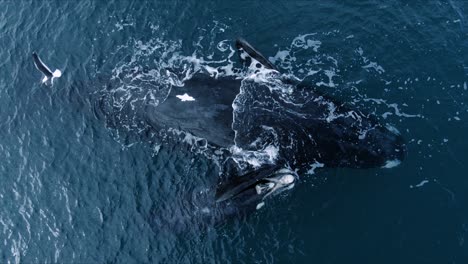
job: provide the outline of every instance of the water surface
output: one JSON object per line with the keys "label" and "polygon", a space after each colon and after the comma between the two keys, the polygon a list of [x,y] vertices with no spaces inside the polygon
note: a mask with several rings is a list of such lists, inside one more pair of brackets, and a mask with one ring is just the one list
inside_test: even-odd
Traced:
{"label": "water surface", "polygon": [[[0,155],[0,260],[4,263],[239,263],[466,263],[468,259],[467,237],[468,229],[468,180],[466,176],[468,122],[468,31],[465,1],[359,1],[246,1],[242,2],[170,1],[4,1],[0,2]],[[116,129],[95,115],[93,95],[102,90],[108,80],[126,80],[133,70],[149,73],[118,97],[124,104],[155,94],[170,82],[160,74],[167,68],[195,67],[221,69],[240,66],[230,49],[237,36],[245,37],[284,72],[300,78],[309,78],[322,90],[373,113],[383,122],[397,128],[408,141],[407,159],[397,168],[363,170],[329,169],[303,176],[294,189],[276,198],[246,220],[229,221],[220,227],[190,228],[184,233],[161,229],[157,219],[181,215],[195,194],[209,191],[218,176],[217,164],[185,143],[172,144],[141,138],[132,128],[132,119],[121,118],[124,129]],[[63,75],[51,88],[40,84],[41,75],[34,67],[30,56],[36,50],[50,67],[62,69]]]}

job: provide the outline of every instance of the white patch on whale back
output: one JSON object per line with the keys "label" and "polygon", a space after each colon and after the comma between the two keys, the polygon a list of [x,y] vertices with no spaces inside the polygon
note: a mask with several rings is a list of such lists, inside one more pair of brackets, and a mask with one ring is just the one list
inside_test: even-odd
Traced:
{"label": "white patch on whale back", "polygon": [[194,98],[186,93],[182,95],[176,95],[176,97],[180,99],[180,100],[184,102],[187,101],[195,101],[195,98]]}
{"label": "white patch on whale back", "polygon": [[384,166],[381,167],[384,168],[392,168],[397,166],[402,162],[399,160],[388,160]]}

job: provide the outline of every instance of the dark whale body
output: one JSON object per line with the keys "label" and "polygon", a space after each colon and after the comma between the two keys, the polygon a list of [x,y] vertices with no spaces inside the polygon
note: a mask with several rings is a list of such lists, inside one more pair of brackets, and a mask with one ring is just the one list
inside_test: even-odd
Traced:
{"label": "dark whale body", "polygon": [[[303,174],[314,162],[326,167],[371,168],[397,164],[404,159],[406,152],[405,142],[401,135],[394,129],[381,124],[374,116],[361,112],[318,91],[306,83],[284,80],[278,74],[278,81],[292,87],[285,98],[284,94],[271,89],[267,84],[227,77],[214,78],[202,73],[198,73],[181,87],[172,87],[166,98],[157,105],[148,105],[142,113],[142,119],[155,131],[175,129],[205,139],[207,144],[215,148],[229,149],[234,145],[245,150],[255,151],[262,147],[264,135],[273,131],[278,148],[278,155],[276,162],[256,168],[252,168],[243,175],[237,175],[236,170],[229,171],[218,185],[216,196],[205,203],[208,208],[207,212],[217,211],[215,218],[219,219],[252,211],[262,206],[262,201],[271,195],[291,188],[298,177],[296,173]],[[241,54],[241,59],[247,62],[260,63],[264,68],[272,70],[272,76],[275,76],[274,67],[268,60],[244,40],[240,39],[235,43]],[[234,107],[240,104],[244,108],[234,111]]]}
{"label": "dark whale body", "polygon": [[[306,83],[297,82],[292,85],[293,90],[289,96],[295,103],[286,102],[281,94],[268,91],[269,87],[261,84],[246,88],[239,97],[241,80],[230,77],[213,78],[203,74],[199,74],[184,83],[184,87],[173,87],[165,101],[155,107],[149,107],[146,113],[148,123],[155,128],[176,128],[207,140],[209,144],[229,149],[234,144],[245,149],[257,150],[249,145],[265,126],[273,128],[282,143],[294,140],[295,145],[280,149],[280,161],[300,169],[314,162],[322,163],[325,167],[370,168],[384,166],[389,162],[398,162],[404,159],[406,149],[403,137],[393,129],[382,124],[372,115],[364,113],[334,99],[314,89]],[[233,104],[237,97],[249,98],[245,104],[244,114],[236,126],[233,122]],[[236,46],[241,49],[247,45],[250,59],[267,60],[244,40],[238,40]],[[176,96],[186,94],[193,97],[195,101],[183,101]],[[238,136],[234,143],[234,130],[238,130]],[[269,69],[273,67],[270,63],[264,66]],[[244,129],[237,129],[240,124]]]}
{"label": "dark whale body", "polygon": [[[190,133],[198,137],[206,139],[211,144],[220,147],[228,147],[234,144],[234,132],[232,128],[233,114],[232,104],[240,89],[241,81],[233,78],[223,78],[217,79],[202,75],[197,75],[185,82],[183,87],[173,87],[170,92],[165,101],[155,107],[148,107],[146,114],[146,118],[149,124],[158,130],[173,128]],[[183,101],[176,96],[185,94],[186,93],[193,97],[195,101]]]}

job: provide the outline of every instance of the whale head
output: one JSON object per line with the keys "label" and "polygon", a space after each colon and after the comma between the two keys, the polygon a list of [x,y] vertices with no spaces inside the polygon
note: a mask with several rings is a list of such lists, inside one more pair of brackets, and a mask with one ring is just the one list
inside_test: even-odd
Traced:
{"label": "whale head", "polygon": [[356,155],[357,167],[362,168],[378,167],[387,168],[391,168],[400,164],[404,159],[407,152],[406,143],[403,137],[395,130],[387,127],[380,126],[367,133],[365,138],[361,140],[363,142],[358,146]]}
{"label": "whale head", "polygon": [[[318,155],[320,156],[320,162],[325,164],[326,167],[368,168],[391,168],[400,164],[404,159],[407,152],[406,143],[403,137],[395,129],[372,122],[372,125],[368,125],[359,128],[353,127],[344,128],[335,124],[329,127],[321,128],[322,132],[317,134],[319,145]],[[357,131],[365,131],[363,134]],[[361,123],[365,123],[364,119]]]}

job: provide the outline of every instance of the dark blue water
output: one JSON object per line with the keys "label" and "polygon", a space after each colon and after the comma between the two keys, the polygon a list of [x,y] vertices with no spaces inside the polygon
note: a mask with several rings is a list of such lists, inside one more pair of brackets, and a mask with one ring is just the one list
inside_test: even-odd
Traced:
{"label": "dark blue water", "polygon": [[[462,0],[436,1],[304,1],[244,1],[240,2],[170,1],[4,1],[0,2],[0,252],[1,263],[320,263],[468,263],[468,180],[467,176],[468,148],[468,45],[467,2]],[[312,78],[318,88],[375,114],[381,121],[398,129],[408,142],[408,155],[402,164],[392,169],[325,169],[304,175],[294,189],[277,197],[246,219],[232,220],[220,226],[199,227],[200,223],[186,223],[184,233],[171,229],[170,220],[189,213],[191,199],[199,193],[211,193],[218,174],[216,162],[190,145],[190,140],[173,144],[158,138],[142,137],[132,116],[117,116],[118,126],[96,117],[94,97],[110,82],[122,89],[112,91],[119,109],[149,98],[154,101],[174,81],[164,74],[166,68],[181,69],[186,73],[201,69],[231,69],[239,66],[236,55],[231,54],[234,39],[239,36],[248,39],[283,72],[299,78]],[[50,86],[40,84],[41,75],[34,67],[30,56],[36,50],[50,67],[61,69],[64,75]],[[134,79],[135,72],[144,72]]]}

